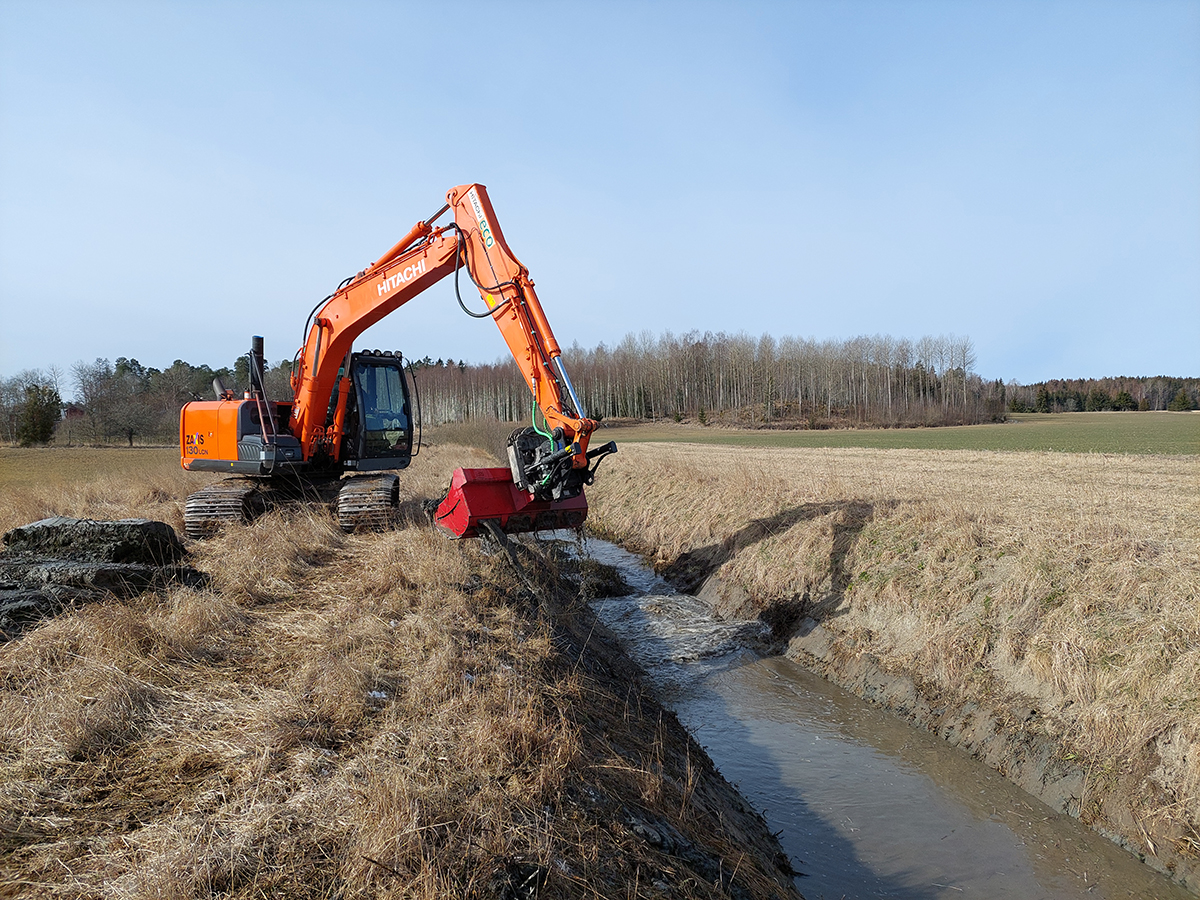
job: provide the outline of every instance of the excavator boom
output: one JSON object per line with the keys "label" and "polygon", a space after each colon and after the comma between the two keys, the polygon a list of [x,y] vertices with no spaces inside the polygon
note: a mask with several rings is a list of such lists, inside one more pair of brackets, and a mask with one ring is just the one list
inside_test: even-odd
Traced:
{"label": "excavator boom", "polygon": [[[218,388],[219,401],[188,404],[181,414],[181,448],[184,468],[241,472],[252,476],[326,477],[344,471],[373,472],[406,466],[413,451],[407,389],[401,362],[393,353],[355,354],[351,345],[362,332],[447,276],[454,275],[457,294],[460,271],[464,270],[484,301],[485,311],[470,314],[495,321],[545,421],[545,431],[530,427],[514,433],[508,446],[509,468],[458,470],[434,520],[457,537],[475,536],[486,521],[509,532],[580,526],[587,512],[582,487],[590,483],[601,458],[617,449],[613,443],[589,451],[589,440],[598,423],[588,418],[563,364],[560,349],[526,269],[508,247],[484,186],[468,183],[448,190],[445,204],[432,218],[419,222],[389,250],[329,296],[310,317],[292,375],[293,403],[267,405],[261,389],[239,402],[231,392]],[[376,476],[372,482],[360,477],[356,488],[343,481],[341,492],[359,512],[378,502],[395,502],[395,476]],[[214,492],[215,502],[233,504],[226,493]],[[377,401],[379,392],[399,399]],[[449,221],[437,223],[449,211]]]}

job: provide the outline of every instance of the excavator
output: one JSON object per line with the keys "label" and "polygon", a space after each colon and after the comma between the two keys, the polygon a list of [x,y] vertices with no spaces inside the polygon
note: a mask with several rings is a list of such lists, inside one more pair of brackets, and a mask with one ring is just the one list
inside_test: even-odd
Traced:
{"label": "excavator", "polygon": [[[447,276],[453,275],[457,300],[467,314],[495,321],[528,386],[545,425],[517,428],[507,442],[508,467],[456,469],[445,497],[430,511],[435,523],[456,539],[581,527],[588,511],[583,486],[591,484],[602,459],[617,450],[614,442],[588,449],[598,422],[586,416],[528,272],[508,247],[483,184],[452,187],[438,213],[418,223],[376,262],[344,281],[312,310],[305,324],[305,341],[292,360],[292,402],[269,400],[264,386],[264,339],[254,335],[249,355],[249,388],[240,395],[214,379],[217,400],[187,402],[180,413],[181,464],[188,471],[221,472],[232,475],[190,494],[185,505],[185,532],[194,539],[211,535],[229,522],[248,521],[283,502],[316,499],[331,503],[343,531],[380,528],[395,520],[399,495],[398,470],[406,468],[420,449],[420,411],[412,365],[395,351],[354,350],[352,344],[362,332]],[[462,299],[458,275],[464,268],[487,308],[473,312]]]}

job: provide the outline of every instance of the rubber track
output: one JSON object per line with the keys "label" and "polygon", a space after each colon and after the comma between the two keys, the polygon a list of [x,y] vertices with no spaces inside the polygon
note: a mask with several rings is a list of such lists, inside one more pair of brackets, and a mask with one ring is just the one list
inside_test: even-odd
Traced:
{"label": "rubber track", "polygon": [[357,476],[343,481],[337,500],[337,515],[340,527],[348,533],[360,530],[380,530],[388,527],[393,523],[398,506],[399,478],[394,473],[381,475]]}
{"label": "rubber track", "polygon": [[201,539],[212,535],[229,523],[251,522],[266,510],[266,501],[258,484],[241,479],[229,479],[209,486],[193,493],[187,498],[184,514],[185,532],[190,539]]}

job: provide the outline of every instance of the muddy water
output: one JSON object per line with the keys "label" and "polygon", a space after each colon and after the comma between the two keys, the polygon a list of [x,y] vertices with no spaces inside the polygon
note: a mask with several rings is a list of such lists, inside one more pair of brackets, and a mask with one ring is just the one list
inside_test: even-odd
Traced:
{"label": "muddy water", "polygon": [[943,898],[1153,898],[1184,900],[1195,897],[1073,819],[1057,813],[962,752],[779,657],[767,657],[753,649],[766,637],[758,625],[719,623],[696,598],[676,593],[633,556],[606,542],[588,540],[591,557],[619,567],[638,594],[594,603],[593,608],[650,676],[663,701],[674,710],[723,773],[764,814],[800,873],[797,884],[807,898],[933,900]]}

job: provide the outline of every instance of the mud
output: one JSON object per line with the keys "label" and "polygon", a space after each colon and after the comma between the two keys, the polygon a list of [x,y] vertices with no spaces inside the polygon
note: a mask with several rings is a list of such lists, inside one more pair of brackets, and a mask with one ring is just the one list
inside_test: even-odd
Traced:
{"label": "mud", "polygon": [[203,584],[203,575],[181,563],[186,551],[173,529],[165,523],[143,519],[100,521],[53,517],[11,530],[3,536],[5,550],[0,555],[0,641],[12,639],[43,619],[78,605],[114,597],[125,598],[175,582]]}
{"label": "mud", "polygon": [[52,517],[10,530],[2,537],[7,553],[37,554],[66,559],[157,565],[164,565],[180,561],[185,553],[182,543],[172,528],[165,523],[146,519],[128,519],[112,521],[101,521],[63,517]]}

